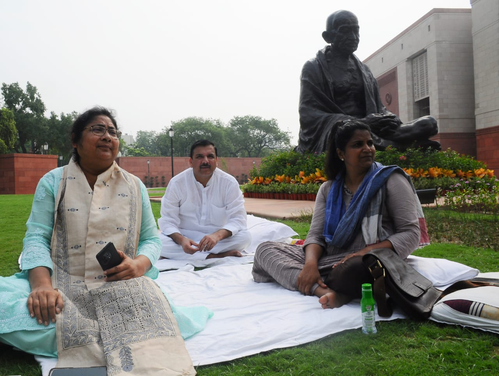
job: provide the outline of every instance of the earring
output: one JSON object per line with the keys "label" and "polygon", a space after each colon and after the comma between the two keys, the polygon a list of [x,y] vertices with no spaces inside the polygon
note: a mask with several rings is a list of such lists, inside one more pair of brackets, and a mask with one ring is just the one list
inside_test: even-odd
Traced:
{"label": "earring", "polygon": [[341,161],[345,161],[343,160],[345,159],[341,158],[340,157]]}

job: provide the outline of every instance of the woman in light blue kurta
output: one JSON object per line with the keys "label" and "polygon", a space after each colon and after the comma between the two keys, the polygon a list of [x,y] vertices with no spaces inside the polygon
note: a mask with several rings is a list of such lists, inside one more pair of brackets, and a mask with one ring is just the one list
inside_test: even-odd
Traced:
{"label": "woman in light blue kurta", "polygon": [[[30,315],[27,304],[27,300],[31,291],[30,283],[28,278],[29,270],[42,266],[53,272],[53,264],[51,256],[51,243],[53,234],[55,213],[55,204],[63,172],[63,167],[48,172],[39,182],[34,197],[31,213],[27,223],[27,230],[23,242],[23,250],[20,260],[21,272],[9,277],[4,278],[0,277],[0,341],[9,344],[22,350],[37,355],[57,357],[55,322],[40,323]],[[161,243],[158,237],[158,232],[146,188],[138,178],[134,177],[139,185],[142,201],[140,231],[136,256],[142,255],[148,258],[152,266],[144,275],[155,280],[158,276],[158,270],[154,265],[160,255]],[[177,309],[172,305],[171,307],[180,329],[183,338],[188,338],[203,329],[206,322],[213,313],[202,307],[198,309]]]}

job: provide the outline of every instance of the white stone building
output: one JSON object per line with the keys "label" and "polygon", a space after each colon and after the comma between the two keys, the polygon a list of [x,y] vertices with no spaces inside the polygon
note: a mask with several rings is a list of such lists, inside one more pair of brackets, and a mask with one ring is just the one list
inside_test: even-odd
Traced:
{"label": "white stone building", "polygon": [[499,170],[499,87],[499,0],[471,0],[472,9],[433,9],[366,59],[364,60],[378,80],[382,100],[387,108],[398,115],[405,122],[426,114],[434,115],[439,125],[439,134],[433,138],[441,143],[443,149],[451,148],[462,153],[472,155],[487,163],[489,168]]}

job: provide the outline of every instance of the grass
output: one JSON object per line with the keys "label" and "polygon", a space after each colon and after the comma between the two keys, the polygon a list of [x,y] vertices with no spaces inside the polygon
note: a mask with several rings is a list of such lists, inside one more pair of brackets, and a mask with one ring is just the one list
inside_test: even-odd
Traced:
{"label": "grass", "polygon": [[156,188],[148,188],[148,193],[150,197],[163,197],[166,187],[158,187]]}
{"label": "grass", "polygon": [[[497,373],[499,366],[499,335],[456,326],[444,325],[433,322],[416,322],[408,320],[397,320],[388,322],[377,322],[378,334],[374,336],[365,336],[358,330],[345,331],[302,346],[277,350],[224,363],[207,366],[197,367],[198,375],[327,375],[336,374],[359,375],[414,375],[431,374],[476,375]],[[463,263],[485,272],[499,270],[497,217],[448,212],[441,209],[424,209],[433,244],[415,252],[417,256],[444,258]],[[0,275],[7,276],[17,271],[17,259],[22,248],[22,241],[33,195],[0,195],[1,219],[2,261],[0,265]],[[0,376],[7,375],[40,376],[41,371],[31,355],[16,351],[7,346],[0,346]],[[310,221],[310,213],[304,213],[297,221],[280,221],[291,226],[303,239],[306,235]],[[152,202],[154,217],[159,218],[160,203]]]}

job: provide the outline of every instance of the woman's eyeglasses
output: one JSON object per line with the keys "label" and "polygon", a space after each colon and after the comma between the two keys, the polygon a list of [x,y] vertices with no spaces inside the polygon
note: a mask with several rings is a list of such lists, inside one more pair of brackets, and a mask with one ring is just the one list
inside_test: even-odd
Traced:
{"label": "woman's eyeglasses", "polygon": [[107,132],[111,137],[116,138],[120,138],[122,133],[121,131],[118,131],[114,128],[106,128],[105,126],[99,125],[93,125],[89,127],[90,131],[97,136],[101,137]]}

